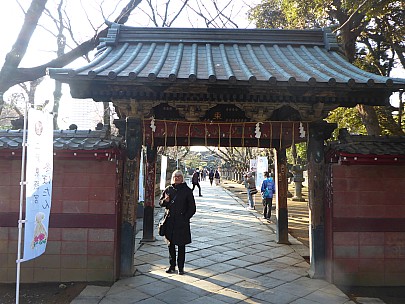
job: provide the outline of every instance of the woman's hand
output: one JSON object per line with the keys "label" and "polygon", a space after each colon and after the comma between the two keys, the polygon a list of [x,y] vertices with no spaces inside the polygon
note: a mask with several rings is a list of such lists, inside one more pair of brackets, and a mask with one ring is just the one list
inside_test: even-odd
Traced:
{"label": "woman's hand", "polygon": [[165,194],[164,201],[167,202],[171,201],[170,200],[170,197],[166,192]]}

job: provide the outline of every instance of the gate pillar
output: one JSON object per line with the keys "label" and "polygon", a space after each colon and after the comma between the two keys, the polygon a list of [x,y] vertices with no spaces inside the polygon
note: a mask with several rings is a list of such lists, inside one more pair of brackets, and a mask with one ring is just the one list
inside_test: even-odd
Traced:
{"label": "gate pillar", "polygon": [[142,242],[148,242],[155,241],[154,232],[154,215],[155,195],[156,173],[156,165],[157,147],[147,146],[146,155],[145,193],[144,206],[143,229],[143,235]]}
{"label": "gate pillar", "polygon": [[329,139],[337,124],[330,124],[323,121],[310,124],[308,144],[307,154],[308,166],[308,178],[309,200],[309,211],[310,227],[309,231],[310,247],[310,269],[309,273],[312,278],[323,278],[325,274],[325,216],[324,214],[325,210],[324,206],[325,196],[325,170],[324,147],[324,140]]}
{"label": "gate pillar", "polygon": [[124,167],[123,186],[124,192],[121,213],[121,224],[120,247],[121,256],[120,269],[120,273],[121,277],[128,277],[134,275],[134,260],[135,246],[136,224],[136,216],[139,194],[139,180],[140,158],[142,143],[142,133],[141,120],[137,118],[131,118],[127,117],[125,123],[125,137],[127,148],[127,154]]}
{"label": "gate pillar", "polygon": [[277,243],[284,244],[289,244],[288,235],[288,220],[287,197],[288,190],[287,185],[287,164],[286,149],[281,148],[276,150],[275,176],[276,184],[277,188],[276,197],[276,202],[277,234]]}

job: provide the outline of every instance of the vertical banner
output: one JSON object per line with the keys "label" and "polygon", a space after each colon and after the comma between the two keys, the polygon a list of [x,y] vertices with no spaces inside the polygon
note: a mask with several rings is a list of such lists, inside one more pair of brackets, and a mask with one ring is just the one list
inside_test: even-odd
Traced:
{"label": "vertical banner", "polygon": [[267,157],[259,157],[261,156],[257,157],[257,165],[256,182],[256,186],[259,190],[261,187],[262,183],[264,179],[264,172],[267,171],[268,171],[268,161]]}
{"label": "vertical banner", "polygon": [[144,202],[144,194],[145,190],[144,183],[144,171],[145,173],[144,164],[144,152],[142,148],[141,153],[140,162],[139,181],[139,194],[138,201],[140,202]]}
{"label": "vertical banner", "polygon": [[160,185],[160,190],[164,190],[166,187],[166,180],[167,162],[167,156],[162,155],[161,158],[161,168]]}
{"label": "vertical banner", "polygon": [[26,211],[24,235],[24,248],[23,261],[34,259],[44,253],[47,245],[48,235],[49,220],[51,205],[52,190],[53,168],[53,116],[54,115],[30,108],[28,115],[27,161],[26,168]]}

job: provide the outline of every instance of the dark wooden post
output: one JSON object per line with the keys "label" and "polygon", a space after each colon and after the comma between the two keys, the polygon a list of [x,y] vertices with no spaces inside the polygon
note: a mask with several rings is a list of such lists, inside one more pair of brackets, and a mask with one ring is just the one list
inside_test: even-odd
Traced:
{"label": "dark wooden post", "polygon": [[156,164],[157,148],[153,147],[147,146],[146,156],[145,191],[144,206],[143,229],[143,235],[142,242],[150,242],[155,240],[154,235],[154,211],[155,195],[156,173]]}
{"label": "dark wooden post", "polygon": [[134,260],[135,246],[136,224],[136,215],[138,203],[139,191],[139,176],[140,158],[142,143],[142,131],[141,120],[137,118],[126,118],[125,137],[127,148],[127,156],[124,169],[123,184],[124,193],[123,196],[121,230],[121,256],[120,271],[121,277],[128,277],[134,275]]}
{"label": "dark wooden post", "polygon": [[276,151],[275,176],[276,186],[277,186],[276,199],[276,206],[277,228],[277,243],[285,244],[289,244],[288,235],[288,219],[287,196],[288,189],[287,184],[287,166],[286,149],[282,148],[277,150]]}
{"label": "dark wooden post", "polygon": [[310,125],[308,147],[307,151],[308,167],[309,210],[310,224],[309,234],[311,247],[310,250],[311,259],[310,271],[309,273],[312,278],[323,278],[325,274],[325,220],[324,214],[325,210],[324,206],[325,190],[325,170],[324,147],[324,140],[328,139],[331,135],[336,126],[335,124],[329,124],[323,121],[322,122],[312,123]]}

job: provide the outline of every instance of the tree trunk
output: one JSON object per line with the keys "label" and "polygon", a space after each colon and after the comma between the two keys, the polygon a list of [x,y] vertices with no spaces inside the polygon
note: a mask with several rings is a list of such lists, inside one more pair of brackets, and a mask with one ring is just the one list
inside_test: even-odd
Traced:
{"label": "tree trunk", "polygon": [[381,135],[381,129],[378,121],[378,117],[375,110],[372,106],[362,105],[364,104],[358,104],[356,107],[360,115],[362,121],[366,128],[368,136],[369,135],[374,135],[376,136]]}

